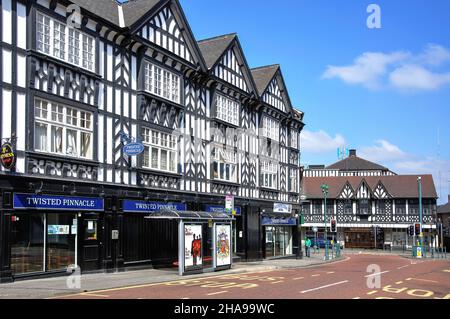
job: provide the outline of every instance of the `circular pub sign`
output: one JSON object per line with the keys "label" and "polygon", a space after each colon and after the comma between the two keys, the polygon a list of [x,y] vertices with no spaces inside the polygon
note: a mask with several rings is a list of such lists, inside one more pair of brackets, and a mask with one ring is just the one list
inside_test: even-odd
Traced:
{"label": "circular pub sign", "polygon": [[13,168],[15,164],[16,155],[15,154],[12,146],[11,143],[4,143],[1,147],[0,153],[0,157],[1,163],[2,164],[4,168],[9,169]]}

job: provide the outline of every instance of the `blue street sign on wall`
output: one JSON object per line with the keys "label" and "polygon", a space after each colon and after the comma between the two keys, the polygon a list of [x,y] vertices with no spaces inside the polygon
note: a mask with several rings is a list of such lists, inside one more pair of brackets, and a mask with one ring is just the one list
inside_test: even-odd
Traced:
{"label": "blue street sign on wall", "polygon": [[104,200],[101,198],[79,197],[58,196],[50,195],[22,194],[14,194],[13,203],[14,210],[15,209],[60,210],[92,211],[104,211]]}
{"label": "blue street sign on wall", "polygon": [[187,210],[187,205],[183,203],[176,203],[154,202],[137,201],[131,200],[123,200],[123,212],[133,212],[142,213],[157,212],[162,210],[185,211]]}
{"label": "blue street sign on wall", "polygon": [[263,216],[262,219],[262,225],[265,226],[284,225],[293,226],[297,225],[297,219],[292,217],[286,218],[271,217],[267,216]]}
{"label": "blue street sign on wall", "polygon": [[[232,213],[227,213],[224,206],[214,205],[206,205],[205,207],[205,211],[211,213],[221,213],[230,214]],[[234,208],[236,212],[236,215],[240,216],[241,214],[241,207],[238,207],[238,206]]]}

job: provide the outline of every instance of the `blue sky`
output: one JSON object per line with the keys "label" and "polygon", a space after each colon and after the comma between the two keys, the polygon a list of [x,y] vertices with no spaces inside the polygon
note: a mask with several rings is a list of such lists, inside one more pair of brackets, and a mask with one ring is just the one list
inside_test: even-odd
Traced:
{"label": "blue sky", "polygon": [[[198,40],[227,33],[237,32],[250,67],[280,63],[293,104],[305,112],[305,129],[302,135],[302,164],[331,164],[337,160],[336,150],[338,146],[358,149],[358,155],[385,165],[397,173],[406,174],[433,174],[437,190],[441,195],[441,203],[446,201],[450,183],[450,0],[389,0],[383,1],[341,0],[280,0],[276,1],[260,0],[180,0],[193,32]],[[381,8],[381,29],[368,29],[366,21],[370,14],[366,10],[372,2]]]}

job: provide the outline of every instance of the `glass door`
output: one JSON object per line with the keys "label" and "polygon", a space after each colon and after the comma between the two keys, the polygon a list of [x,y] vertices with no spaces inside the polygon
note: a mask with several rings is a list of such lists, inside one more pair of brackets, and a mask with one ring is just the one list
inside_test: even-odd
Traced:
{"label": "glass door", "polygon": [[266,239],[265,246],[266,258],[274,257],[275,255],[275,227],[267,226],[265,227],[266,231]]}

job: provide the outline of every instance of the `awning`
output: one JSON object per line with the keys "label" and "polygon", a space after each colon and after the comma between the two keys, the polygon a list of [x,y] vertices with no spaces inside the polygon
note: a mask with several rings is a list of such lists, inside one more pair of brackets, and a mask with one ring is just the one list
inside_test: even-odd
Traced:
{"label": "awning", "polygon": [[150,219],[158,219],[193,220],[204,220],[225,221],[230,221],[235,220],[233,216],[224,213],[212,212],[188,211],[163,210],[151,214],[143,218]]}

